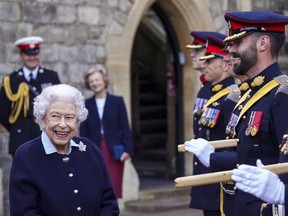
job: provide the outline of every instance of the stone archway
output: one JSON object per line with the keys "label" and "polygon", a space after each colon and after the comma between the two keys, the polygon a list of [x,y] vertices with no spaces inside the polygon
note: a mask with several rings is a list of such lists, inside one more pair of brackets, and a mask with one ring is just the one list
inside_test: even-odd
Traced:
{"label": "stone archway", "polygon": [[[109,35],[107,39],[107,67],[109,75],[109,79],[114,93],[124,96],[125,101],[129,117],[131,121],[131,78],[131,58],[134,39],[140,22],[146,11],[156,2],[170,18],[178,39],[179,46],[184,55],[186,60],[183,66],[183,101],[185,119],[184,124],[184,133],[185,139],[192,136],[192,115],[191,108],[197,92],[199,88],[199,81],[195,77],[190,59],[190,53],[185,49],[186,44],[191,43],[190,31],[194,29],[197,30],[214,30],[213,21],[208,6],[205,2],[196,0],[193,1],[189,0],[152,0],[140,1],[134,1],[134,4],[130,11],[121,35],[113,36]],[[132,169],[132,175],[126,176],[126,181],[124,174],[123,198],[120,202],[120,206],[125,202],[129,200],[137,199],[138,194],[137,191],[139,184],[139,180],[135,175],[135,170]],[[185,164],[192,165],[192,158],[190,154],[185,160]],[[128,183],[130,189],[134,186],[133,191],[134,191],[133,195],[129,194],[125,189]],[[193,172],[189,169],[184,171],[187,174]],[[184,166],[188,167],[192,166]]]}
{"label": "stone archway", "polygon": [[[157,2],[161,7],[170,17],[179,41],[180,48],[184,54],[186,61],[185,65],[183,67],[183,84],[184,90],[183,94],[184,102],[184,111],[185,119],[191,119],[191,121],[184,122],[185,133],[185,138],[188,138],[192,136],[191,131],[192,114],[191,109],[193,105],[193,98],[195,98],[199,85],[198,78],[197,80],[191,71],[193,70],[190,60],[189,52],[185,49],[185,45],[191,42],[190,31],[194,29],[197,30],[214,30],[213,21],[208,5],[205,1],[177,0],[147,0],[145,1],[135,1],[135,2],[127,18],[122,34],[118,36],[109,36],[107,40],[107,66],[109,73],[109,78],[112,84],[114,92],[124,96],[129,116],[131,116],[130,68],[132,49],[134,38],[139,24],[145,12],[153,3]],[[120,75],[122,79],[118,79]]]}

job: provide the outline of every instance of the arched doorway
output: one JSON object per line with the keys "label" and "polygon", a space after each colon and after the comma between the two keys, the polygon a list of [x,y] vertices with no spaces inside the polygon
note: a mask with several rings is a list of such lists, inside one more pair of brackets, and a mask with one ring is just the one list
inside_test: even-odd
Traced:
{"label": "arched doorway", "polygon": [[135,156],[134,163],[140,177],[156,177],[168,179],[173,178],[182,170],[176,167],[177,155],[176,149],[178,141],[183,139],[182,129],[183,123],[182,84],[182,76],[181,55],[177,38],[169,18],[156,2],[146,12],[141,21],[136,34],[133,47],[131,63],[131,75],[132,121],[133,140],[135,147]]}
{"label": "arched doorway", "polygon": [[[206,1],[176,0],[148,0],[146,1],[135,1],[130,11],[122,34],[113,36],[110,35],[107,39],[107,65],[110,81],[113,85],[113,89],[115,93],[124,96],[125,101],[127,108],[130,121],[132,126],[132,120],[134,113],[132,101],[132,94],[131,83],[134,78],[132,71],[133,63],[131,63],[133,57],[132,53],[137,31],[144,15],[151,6],[156,3],[167,16],[171,22],[171,27],[176,36],[175,39],[179,45],[179,49],[183,52],[184,59],[188,59],[182,67],[181,77],[177,76],[177,88],[183,86],[183,92],[181,88],[182,99],[177,98],[177,103],[181,104],[183,111],[182,125],[176,125],[177,137],[179,143],[184,141],[180,139],[181,135],[184,140],[191,138],[192,134],[192,113],[191,108],[193,105],[199,85],[198,79],[195,79],[191,62],[189,60],[189,52],[185,49],[185,45],[191,42],[190,32],[192,29],[203,30],[213,30],[213,22]],[[176,157],[174,163],[180,176],[185,168],[184,173],[189,173],[192,161],[191,156],[187,158],[185,154],[185,165],[184,162],[184,155],[175,153]],[[179,69],[173,65],[174,73]],[[182,114],[176,110],[176,115]],[[169,135],[172,132],[168,131]],[[186,163],[190,166],[185,166]],[[171,49],[170,53],[174,51]]]}

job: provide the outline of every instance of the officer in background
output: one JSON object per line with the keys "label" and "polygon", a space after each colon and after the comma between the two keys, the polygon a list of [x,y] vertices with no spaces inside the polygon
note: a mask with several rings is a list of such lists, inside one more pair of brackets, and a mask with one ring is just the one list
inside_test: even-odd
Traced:
{"label": "officer in background", "polygon": [[0,92],[0,122],[10,134],[9,145],[9,154],[13,155],[18,147],[22,144],[40,135],[40,130],[38,125],[34,122],[33,111],[33,101],[36,96],[40,94],[43,89],[49,86],[60,83],[58,75],[55,71],[49,70],[44,68],[39,65],[40,59],[40,45],[44,40],[40,37],[33,36],[19,39],[15,42],[15,46],[19,48],[20,54],[20,58],[23,64],[23,66],[17,71],[12,72],[10,75],[4,75],[2,85]]}
{"label": "officer in background", "polygon": [[201,73],[200,77],[199,77],[201,84],[201,86],[197,94],[197,96],[196,100],[194,104],[193,113],[193,126],[194,138],[198,138],[198,134],[199,130],[198,123],[200,119],[201,115],[201,111],[207,101],[211,96],[212,95],[210,90],[211,84],[211,83],[206,81],[205,76],[203,69],[203,65],[204,61],[200,61],[199,58],[205,54],[207,37],[209,35],[215,35],[220,34],[216,32],[202,31],[193,31],[189,34],[193,37],[193,41],[192,44],[186,45],[186,49],[187,48],[191,50],[190,57],[191,55],[192,64],[193,68]]}
{"label": "officer in background", "polygon": [[[203,68],[206,80],[212,83],[209,90],[212,96],[205,104],[201,112],[201,116],[199,122],[198,121],[199,127],[198,137],[202,139],[213,140],[225,139],[225,126],[228,121],[231,110],[226,110],[225,101],[226,96],[228,95],[230,90],[227,88],[234,83],[234,80],[224,68],[227,68],[223,58],[228,52],[222,50],[226,44],[222,43],[225,36],[220,33],[218,37],[207,35],[207,43],[208,45],[206,49],[205,55],[200,57],[203,62]],[[219,216],[220,214],[220,188],[219,184],[214,184],[212,185],[208,185],[196,187],[192,187],[190,207],[192,208],[203,209],[204,216],[212,215]],[[194,175],[208,173],[212,170],[201,160],[204,155],[208,154],[212,149],[197,149],[197,153],[186,148],[186,150],[194,153],[195,157],[194,156],[193,173]]]}
{"label": "officer in background", "polygon": [[[193,68],[201,73],[200,78],[201,86],[197,94],[196,100],[194,104],[193,115],[193,125],[194,139],[198,138],[199,128],[199,121],[201,116],[201,112],[205,104],[212,95],[211,89],[211,82],[207,82],[205,78],[205,72],[203,69],[203,65],[204,61],[199,60],[200,57],[205,55],[206,48],[206,44],[208,35],[220,36],[220,34],[216,32],[204,31],[193,31],[189,34],[193,37],[193,42],[185,47],[191,50],[190,56],[191,57]],[[191,188],[191,197],[190,208],[198,208],[202,209],[202,205],[197,205],[198,194],[194,194],[193,190]],[[197,167],[198,159],[195,157],[193,157],[193,170],[195,175],[195,168],[197,171]],[[206,196],[204,194],[200,196]]]}

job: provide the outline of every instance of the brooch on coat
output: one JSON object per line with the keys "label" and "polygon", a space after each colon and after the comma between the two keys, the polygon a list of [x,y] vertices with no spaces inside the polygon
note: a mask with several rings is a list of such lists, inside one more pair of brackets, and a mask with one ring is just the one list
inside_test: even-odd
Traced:
{"label": "brooch on coat", "polygon": [[86,146],[81,140],[78,145],[77,143],[77,145],[79,149],[79,151],[84,152],[82,151],[86,151]]}

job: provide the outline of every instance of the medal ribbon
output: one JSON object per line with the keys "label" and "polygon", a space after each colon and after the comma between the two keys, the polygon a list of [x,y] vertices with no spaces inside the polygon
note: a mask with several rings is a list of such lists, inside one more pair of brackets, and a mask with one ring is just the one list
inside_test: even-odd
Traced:
{"label": "medal ribbon", "polygon": [[237,127],[238,124],[243,115],[247,112],[249,108],[264,96],[273,89],[279,85],[279,83],[278,81],[273,79],[265,85],[252,96],[250,100],[246,103],[241,111],[237,122],[235,127]]}

